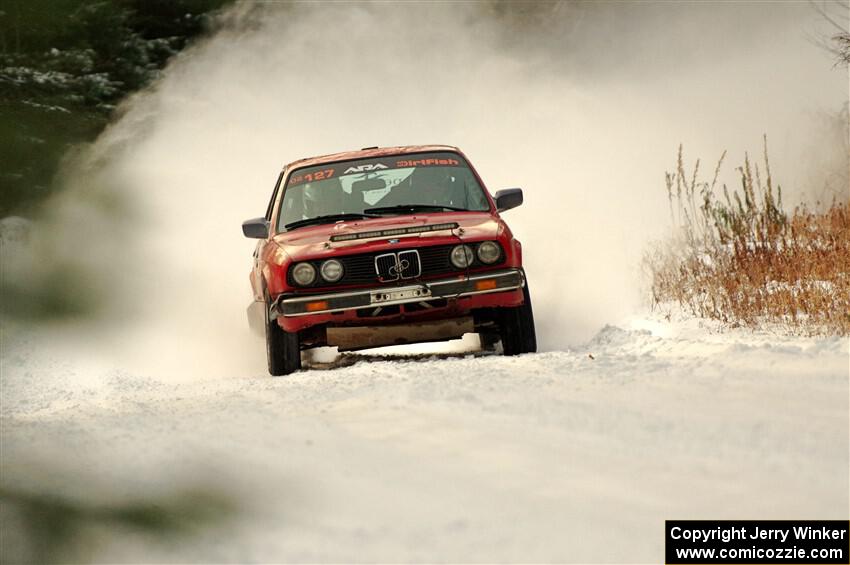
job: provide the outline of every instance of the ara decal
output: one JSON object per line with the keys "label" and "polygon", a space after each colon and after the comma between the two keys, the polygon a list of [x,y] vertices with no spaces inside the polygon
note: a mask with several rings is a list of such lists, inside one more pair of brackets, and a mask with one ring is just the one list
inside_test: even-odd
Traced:
{"label": "ara decal", "polygon": [[381,163],[375,163],[373,164],[366,164],[355,166],[350,167],[342,174],[356,173],[386,169],[390,168]]}

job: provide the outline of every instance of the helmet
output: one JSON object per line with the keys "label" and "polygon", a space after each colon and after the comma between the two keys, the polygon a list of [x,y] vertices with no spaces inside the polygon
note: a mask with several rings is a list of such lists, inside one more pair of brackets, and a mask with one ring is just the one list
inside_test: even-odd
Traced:
{"label": "helmet", "polygon": [[303,186],[302,195],[303,209],[305,218],[310,218],[322,215],[319,197],[318,193],[320,189],[315,183],[308,183]]}
{"label": "helmet", "polygon": [[339,179],[326,179],[321,181],[309,182],[303,185],[302,194],[302,201],[303,213],[305,218],[311,218],[323,215],[334,214],[343,212],[345,194]]}

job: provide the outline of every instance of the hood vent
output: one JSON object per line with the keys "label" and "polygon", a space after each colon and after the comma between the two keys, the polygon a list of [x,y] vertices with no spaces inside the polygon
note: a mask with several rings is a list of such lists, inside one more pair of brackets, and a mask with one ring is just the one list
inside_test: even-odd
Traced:
{"label": "hood vent", "polygon": [[455,229],[459,227],[458,223],[452,222],[438,224],[400,228],[345,234],[334,235],[330,237],[330,242],[336,242],[373,238],[388,237],[434,231]]}

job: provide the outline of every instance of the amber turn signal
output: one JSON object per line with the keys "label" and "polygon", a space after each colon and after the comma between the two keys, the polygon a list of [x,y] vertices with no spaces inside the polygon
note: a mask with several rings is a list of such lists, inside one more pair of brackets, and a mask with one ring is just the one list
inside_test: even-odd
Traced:
{"label": "amber turn signal", "polygon": [[483,280],[475,282],[475,288],[479,291],[496,289],[497,285],[496,280],[492,279],[486,279],[488,280]]}

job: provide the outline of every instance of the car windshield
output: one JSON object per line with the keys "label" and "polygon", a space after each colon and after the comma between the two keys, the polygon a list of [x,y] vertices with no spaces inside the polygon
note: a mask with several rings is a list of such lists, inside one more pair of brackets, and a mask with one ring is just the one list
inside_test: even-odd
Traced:
{"label": "car windshield", "polygon": [[351,219],[357,216],[366,217],[391,214],[406,214],[425,211],[460,210],[483,211],[489,210],[489,202],[465,160],[457,154],[449,152],[398,155],[333,163],[294,170],[289,176],[284,190],[277,230],[290,229],[310,224],[338,221],[333,217],[342,215],[339,219]]}

